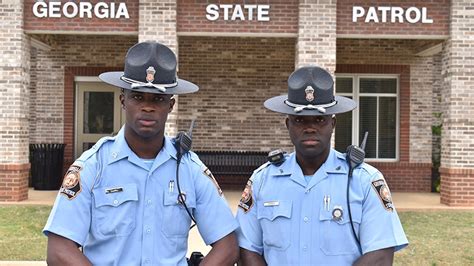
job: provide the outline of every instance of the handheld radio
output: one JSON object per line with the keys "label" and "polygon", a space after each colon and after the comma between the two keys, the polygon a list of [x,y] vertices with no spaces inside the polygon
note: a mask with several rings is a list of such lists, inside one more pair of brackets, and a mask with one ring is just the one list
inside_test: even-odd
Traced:
{"label": "handheld radio", "polygon": [[177,151],[177,157],[176,176],[176,180],[178,191],[179,202],[182,203],[187,213],[191,219],[195,223],[189,228],[191,229],[196,225],[196,221],[186,205],[185,198],[184,194],[181,191],[179,179],[179,166],[183,155],[191,150],[192,144],[192,132],[195,122],[194,118],[191,123],[190,128],[188,132],[179,132],[175,139],[175,147]]}
{"label": "handheld radio", "polygon": [[368,133],[366,131],[362,142],[359,148],[357,145],[351,145],[347,147],[346,152],[346,161],[348,162],[349,166],[349,177],[352,177],[353,170],[364,161],[365,157],[365,147],[367,139]]}
{"label": "handheld radio", "polygon": [[[192,132],[195,123],[195,119],[192,119],[190,127],[188,132],[179,132],[175,139],[175,147],[177,151],[176,181],[179,195],[178,193],[179,200],[183,205],[187,213],[193,222],[194,224],[188,229],[192,229],[197,223],[186,204],[184,195],[181,191],[179,180],[179,166],[183,155],[190,151],[192,146]],[[201,252],[192,252],[191,257],[187,260],[188,266],[196,266],[200,264],[204,257]]]}
{"label": "handheld radio", "polygon": [[175,147],[177,151],[177,156],[179,160],[185,153],[187,153],[190,149],[191,151],[192,143],[192,131],[194,127],[195,122],[194,118],[191,122],[190,128],[188,132],[179,132],[176,137],[175,140]]}
{"label": "handheld radio", "polygon": [[363,163],[365,156],[365,147],[368,135],[368,132],[366,131],[362,142],[360,146],[355,145],[351,145],[347,147],[346,152],[346,160],[349,166],[349,170],[348,175],[346,193],[346,198],[349,218],[352,230],[353,235],[359,246],[360,251],[360,241],[355,231],[354,225],[353,223],[350,205],[349,193],[350,181],[352,177],[353,171],[356,167]]}

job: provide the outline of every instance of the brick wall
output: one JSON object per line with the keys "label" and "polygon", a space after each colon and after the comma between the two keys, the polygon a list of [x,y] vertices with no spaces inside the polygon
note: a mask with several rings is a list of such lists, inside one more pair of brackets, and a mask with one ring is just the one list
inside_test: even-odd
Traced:
{"label": "brick wall", "polygon": [[374,163],[369,163],[382,172],[389,186],[391,191],[416,192],[431,192],[431,163],[410,163],[406,162],[388,163],[382,163],[372,162]]}
{"label": "brick wall", "polygon": [[412,163],[426,163],[430,164],[432,161],[432,139],[433,111],[432,100],[435,96],[433,94],[433,85],[435,77],[433,71],[434,67],[433,56],[428,57],[414,57],[411,66],[411,73],[413,73],[410,82],[411,92],[409,96],[410,102],[410,130],[409,128],[410,140],[409,146],[411,151],[409,161]]}
{"label": "brick wall", "polygon": [[467,168],[448,168],[440,167],[441,183],[441,203],[443,203],[452,206],[474,206],[474,170]]}
{"label": "brick wall", "polygon": [[[353,64],[353,70],[357,73],[381,73],[400,74],[400,128],[400,162],[394,163],[372,163],[383,172],[392,190],[397,191],[431,191],[431,166],[432,148],[433,102],[438,96],[432,94],[437,79],[440,75],[439,68],[436,68],[434,57],[420,57],[415,55],[420,51],[439,42],[439,41],[422,40],[338,39],[337,44],[337,64]],[[408,68],[408,73],[404,74],[397,71],[390,65],[402,65]],[[375,64],[374,68],[365,70],[368,64]],[[408,90],[404,89],[403,83],[408,86]],[[388,70],[380,72],[383,68]]]}
{"label": "brick wall", "polygon": [[300,1],[299,6],[298,34],[296,48],[296,58],[295,63],[296,67],[315,64],[328,70],[332,73],[334,73],[336,62],[336,0],[306,0]]}
{"label": "brick wall", "polygon": [[[441,97],[441,93],[443,86],[443,82],[441,72],[442,74],[442,58],[441,54],[438,54],[433,57],[433,94],[432,99],[433,99],[432,103],[433,109],[433,117],[432,126],[438,126],[442,125],[442,119],[443,109]],[[432,140],[432,156],[434,161],[440,162],[441,152],[441,136],[433,133]]]}
{"label": "brick wall", "polygon": [[0,200],[15,201],[21,200],[27,198],[28,170],[29,170],[28,155],[28,97],[29,69],[30,65],[28,60],[30,52],[29,43],[29,38],[22,32],[23,22],[23,6],[22,1],[2,1],[0,4],[0,25],[2,25],[2,31],[0,34],[0,48],[2,52],[0,56],[0,90],[1,94],[0,105],[2,109],[0,117]]}
{"label": "brick wall", "polygon": [[284,116],[267,110],[262,106],[265,99],[287,92],[287,78],[294,68],[294,39],[290,38],[187,37],[180,37],[179,47],[180,55],[180,77],[194,82],[200,86],[199,92],[193,94],[180,96],[179,129],[184,130],[188,129],[191,118],[197,118],[196,126],[194,132],[193,150],[230,150],[267,151],[271,149],[280,148],[292,149],[284,123]]}
{"label": "brick wall", "polygon": [[[147,41],[156,41],[164,44],[174,51],[178,58],[178,44],[176,28],[177,2],[176,0],[163,0],[159,1],[153,0],[140,0],[139,39],[140,42]],[[167,135],[176,135],[177,131],[177,123],[179,108],[179,97],[175,97],[176,101],[172,112],[169,114],[165,130]]]}
{"label": "brick wall", "polygon": [[[66,143],[65,154],[65,166],[72,162],[74,143],[74,76],[96,76],[103,71],[92,71],[96,66],[106,71],[112,68],[122,70],[126,52],[130,46],[136,43],[136,37],[106,36],[79,36],[58,35],[49,37],[50,51],[36,49],[31,58],[32,65],[37,67],[32,69],[32,80],[30,89],[32,92],[30,102],[35,103],[30,106],[30,115],[35,118],[30,119],[30,143]],[[70,73],[64,69],[73,67],[92,70],[88,72],[84,70]]]}
{"label": "brick wall", "polygon": [[[420,57],[415,55],[425,47],[432,46],[440,41],[422,40],[408,40],[356,39],[337,39],[337,60],[338,64],[354,64],[354,71],[363,71],[370,74],[370,70],[363,70],[367,64],[381,65],[385,66],[396,65],[404,65],[410,67],[409,79],[410,92],[405,97],[401,97],[400,108],[401,112],[409,112],[408,118],[400,118],[400,123],[410,125],[406,129],[408,138],[406,144],[409,151],[409,162],[414,163],[431,163],[432,149],[432,136],[431,127],[433,124],[433,99],[437,97],[433,95],[433,87],[436,77],[440,77],[439,68],[434,67],[434,57]],[[398,74],[389,71],[387,74]],[[376,68],[374,73],[378,73]],[[404,108],[402,104],[406,104]]]}
{"label": "brick wall", "polygon": [[[249,1],[238,0],[230,1],[216,1],[194,0],[178,0],[178,32],[182,33],[187,32],[205,32],[260,33],[297,33],[298,15],[298,0],[275,0],[259,1],[255,0]],[[230,20],[233,10],[229,14],[229,20],[224,20],[224,12],[220,11],[219,20],[211,21],[206,18],[206,6],[209,4],[230,4],[243,6],[245,4],[263,4],[270,5],[269,14],[270,21],[257,21],[256,16],[256,10],[253,11],[253,20]],[[248,14],[246,11],[244,14],[248,19]]]}
{"label": "brick wall", "polygon": [[25,163],[23,164],[0,164],[0,201],[20,201],[28,199],[28,178],[30,167],[30,163]]}
{"label": "brick wall", "polygon": [[474,89],[474,40],[471,35],[474,30],[474,14],[471,0],[452,1],[451,13],[450,37],[443,48],[443,61],[442,65],[443,89],[441,93],[444,106],[441,148],[441,202],[451,205],[474,205]]}
{"label": "brick wall", "polygon": [[[94,32],[101,33],[105,32],[123,34],[136,34],[138,27],[138,0],[117,1],[103,0],[94,0],[86,1],[95,5],[98,2],[103,2],[109,4],[109,10],[113,10],[110,7],[110,3],[116,3],[115,7],[117,11],[119,3],[126,3],[127,8],[129,15],[129,19],[123,18],[97,18],[92,10],[92,18],[81,18],[77,16],[73,18],[68,18],[63,15],[59,18],[53,18],[49,17],[45,18],[39,18],[34,15],[32,8],[34,3],[39,1],[33,0],[25,0],[25,7],[24,11],[25,17],[25,30],[31,32],[45,32],[59,31],[82,32]],[[63,1],[44,1],[47,2],[60,2],[65,3],[70,1],[61,0]],[[69,12],[73,12],[71,8]],[[78,1],[73,1],[77,3]]]}
{"label": "brick wall", "polygon": [[[424,1],[411,1],[399,0],[383,1],[361,0],[337,0],[337,35],[360,35],[365,37],[372,35],[422,35],[447,36],[449,32],[449,12],[450,0]],[[361,6],[365,8],[366,15],[369,6],[401,7],[405,9],[412,7],[416,7],[420,9],[423,7],[427,7],[427,17],[432,19],[434,23],[428,24],[419,22],[417,23],[408,23],[405,18],[403,23],[381,23],[381,12],[377,12],[380,23],[370,22],[365,23],[365,17],[357,19],[357,22],[353,22],[352,18],[353,6]],[[387,15],[387,21],[390,21],[390,15]]]}

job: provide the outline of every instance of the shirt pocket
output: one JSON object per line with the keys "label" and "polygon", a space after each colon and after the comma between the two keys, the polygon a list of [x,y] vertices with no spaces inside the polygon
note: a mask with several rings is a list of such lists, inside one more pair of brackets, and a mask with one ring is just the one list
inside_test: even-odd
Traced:
{"label": "shirt pocket", "polygon": [[[173,238],[178,237],[180,238],[187,237],[190,227],[191,223],[191,219],[188,214],[183,204],[178,202],[178,194],[176,190],[174,193],[170,193],[166,190],[164,194],[163,204],[164,206],[163,211],[163,215],[162,230],[163,234],[169,238]],[[196,204],[195,198],[190,193],[186,193],[185,199],[185,203],[190,213],[193,214]]]}
{"label": "shirt pocket", "polygon": [[257,206],[257,218],[261,226],[263,233],[263,240],[264,246],[281,250],[285,250],[289,246],[291,238],[291,225],[292,205],[292,201],[279,201],[279,205],[268,206],[264,206],[263,202],[259,202]]}
{"label": "shirt pocket", "polygon": [[[347,207],[344,203],[343,208],[343,212],[342,219],[338,221],[333,218],[332,209],[328,211],[321,207],[320,214],[320,249],[327,255],[350,255],[359,252],[358,244],[354,237],[351,226]],[[359,203],[351,203],[351,212],[354,228],[357,235],[359,238],[358,232],[361,221],[362,207]]]}
{"label": "shirt pocket", "polygon": [[93,213],[92,226],[103,235],[122,236],[127,236],[133,231],[136,225],[136,214],[138,206],[138,195],[137,186],[134,184],[126,184],[115,187],[101,187],[93,189],[93,193],[95,201],[95,205],[93,209]]}

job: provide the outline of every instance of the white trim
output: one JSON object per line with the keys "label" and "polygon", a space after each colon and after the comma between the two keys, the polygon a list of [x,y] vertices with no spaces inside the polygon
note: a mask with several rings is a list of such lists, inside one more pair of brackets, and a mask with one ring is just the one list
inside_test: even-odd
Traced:
{"label": "white trim", "polygon": [[34,38],[30,38],[31,46],[40,50],[45,51],[50,51],[52,49],[51,46]]}
{"label": "white trim", "polygon": [[75,82],[103,82],[98,78],[100,77],[94,76],[75,76],[74,79]]}
{"label": "white trim", "polygon": [[337,34],[336,36],[337,38],[346,39],[408,39],[439,40],[445,40],[449,38],[449,35],[405,35],[385,34]]}
{"label": "white trim", "polygon": [[179,36],[183,36],[206,37],[249,37],[272,38],[295,38],[299,35],[296,33],[267,33],[263,32],[263,33],[240,32],[177,32],[178,37]]}
{"label": "white trim", "polygon": [[378,78],[383,79],[383,78],[387,79],[391,79],[395,78],[399,79],[401,75],[397,74],[379,74],[361,73],[352,73],[354,74],[348,73],[337,73],[337,77],[350,78],[354,78],[354,76],[356,76],[362,78]]}
{"label": "white trim", "polygon": [[69,35],[107,35],[128,36],[138,36],[138,31],[132,31],[128,32],[122,31],[64,31],[60,30],[56,31],[52,30],[25,30],[24,32],[27,34],[48,34]]}
{"label": "white trim", "polygon": [[441,52],[442,50],[442,43],[440,43],[436,45],[428,48],[422,51],[417,53],[416,55],[419,56],[423,57],[432,56]]}

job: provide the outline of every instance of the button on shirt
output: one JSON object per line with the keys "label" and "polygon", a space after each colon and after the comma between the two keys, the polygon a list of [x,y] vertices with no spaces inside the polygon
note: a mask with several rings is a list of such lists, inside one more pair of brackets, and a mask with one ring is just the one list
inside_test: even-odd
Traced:
{"label": "button on shirt", "polygon": [[[268,265],[351,265],[362,254],[372,251],[394,246],[397,251],[407,245],[407,240],[395,209],[391,212],[385,208],[371,182],[383,178],[379,171],[367,164],[363,164],[355,169],[350,188],[350,200],[351,212],[355,229],[361,242],[360,249],[353,235],[347,210],[346,193],[348,167],[343,154],[332,149],[326,161],[307,182],[298,164],[294,153],[286,157],[286,161],[279,167],[268,163],[255,171],[251,178],[252,196],[252,205],[247,212],[240,208],[237,213],[237,218],[240,225],[237,234],[240,247],[262,254]],[[337,214],[332,214],[335,209],[342,209],[342,215],[337,219]]]}
{"label": "button on shirt", "polygon": [[[187,239],[191,220],[183,206],[178,200],[178,191],[176,183],[176,152],[172,140],[165,138],[163,147],[150,166],[132,152],[125,140],[123,127],[116,137],[101,140],[90,150],[85,152],[74,164],[79,167],[81,190],[76,197],[70,199],[60,193],[57,198],[44,230],[45,235],[51,232],[69,239],[83,246],[84,254],[94,265],[136,265],[148,263],[154,265],[186,265]],[[224,197],[220,195],[214,182],[204,172],[206,168],[195,154],[191,152],[182,157],[179,178],[181,191],[185,196],[185,202],[197,221],[197,227],[206,244],[214,243],[236,229],[237,224]]]}

